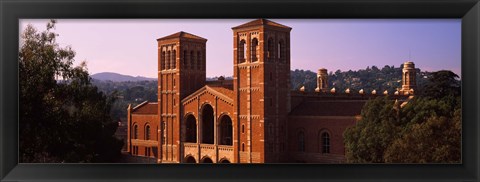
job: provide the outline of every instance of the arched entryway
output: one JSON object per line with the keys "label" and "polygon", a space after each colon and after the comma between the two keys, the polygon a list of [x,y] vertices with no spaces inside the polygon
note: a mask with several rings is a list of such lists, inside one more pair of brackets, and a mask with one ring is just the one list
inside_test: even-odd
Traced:
{"label": "arched entryway", "polygon": [[222,145],[232,145],[233,135],[233,131],[232,122],[231,118],[227,115],[223,115],[220,119],[219,138],[219,144]]}
{"label": "arched entryway", "polygon": [[185,163],[196,163],[196,161],[194,157],[192,156],[187,156],[185,159]]}
{"label": "arched entryway", "polygon": [[185,133],[186,135],[185,142],[196,143],[197,141],[197,131],[196,120],[194,116],[190,114],[186,117],[185,126],[186,131]]}
{"label": "arched entryway", "polygon": [[206,157],[202,159],[201,163],[213,163],[213,161],[208,157]]}
{"label": "arched entryway", "polygon": [[202,143],[209,144],[214,144],[214,112],[212,106],[211,106],[207,104],[207,105],[204,106],[202,110],[202,134]]}

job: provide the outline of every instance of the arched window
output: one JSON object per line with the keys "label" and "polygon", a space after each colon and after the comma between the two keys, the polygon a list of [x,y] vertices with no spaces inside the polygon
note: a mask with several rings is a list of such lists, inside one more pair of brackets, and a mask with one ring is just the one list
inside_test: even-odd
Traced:
{"label": "arched window", "polygon": [[213,108],[209,105],[205,105],[202,110],[202,118],[201,122],[202,129],[201,134],[202,132],[202,143],[210,144],[214,144],[214,113]]}
{"label": "arched window", "polygon": [[244,133],[245,133],[245,131],[244,124],[242,124],[241,128],[241,132]]}
{"label": "arched window", "polygon": [[301,152],[305,152],[305,138],[303,130],[302,132],[301,130],[298,134],[298,151]]}
{"label": "arched window", "polygon": [[190,52],[190,68],[193,69],[195,68],[195,60],[196,62],[195,58],[195,54],[193,50]]}
{"label": "arched window", "polygon": [[183,67],[181,68],[185,68],[188,69],[188,63],[187,58],[188,60],[187,50],[184,50],[182,55],[183,57]]}
{"label": "arched window", "polygon": [[330,153],[330,137],[328,133],[327,132],[323,132],[321,135],[322,151],[321,149],[322,153]]}
{"label": "arched window", "polygon": [[232,145],[233,129],[232,125],[232,121],[230,117],[226,115],[223,115],[220,121],[220,145]]}
{"label": "arched window", "polygon": [[268,59],[266,60],[271,61],[274,59],[274,43],[272,38],[269,38],[267,42],[267,57]]}
{"label": "arched window", "polygon": [[242,143],[242,149],[241,149],[243,153],[245,150],[245,143]]}
{"label": "arched window", "polygon": [[170,65],[171,69],[176,69],[176,50],[174,50],[172,51],[171,60],[171,67]]}
{"label": "arched window", "polygon": [[170,69],[170,64],[171,56],[171,52],[169,51],[168,50],[166,54],[165,69]]}
{"label": "arched window", "polygon": [[134,127],[133,135],[133,139],[138,139],[138,125],[135,124]]}
{"label": "arched window", "polygon": [[197,54],[197,68],[198,70],[202,70],[202,55],[200,51],[198,51]]}
{"label": "arched window", "polygon": [[258,45],[258,39],[255,38],[253,39],[252,40],[250,48],[252,49],[250,49],[251,61],[254,62],[258,61],[257,51]]}
{"label": "arched window", "polygon": [[165,51],[162,51],[161,56],[161,60],[162,70],[165,70],[166,68],[166,55]]}
{"label": "arched window", "polygon": [[197,141],[197,129],[196,120],[194,116],[190,114],[190,115],[187,116],[186,123],[186,142],[196,143]]}
{"label": "arched window", "polygon": [[148,125],[146,125],[145,130],[145,140],[150,140],[150,126]]}
{"label": "arched window", "polygon": [[237,51],[238,49],[238,62],[240,63],[244,63],[246,60],[246,44],[245,40],[241,40],[239,43],[238,47]]}

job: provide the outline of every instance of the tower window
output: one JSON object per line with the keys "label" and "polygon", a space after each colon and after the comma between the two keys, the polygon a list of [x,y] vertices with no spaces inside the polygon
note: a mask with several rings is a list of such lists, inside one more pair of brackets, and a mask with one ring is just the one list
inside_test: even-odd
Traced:
{"label": "tower window", "polygon": [[274,46],[273,39],[271,38],[269,38],[267,42],[267,56],[268,60],[267,58],[268,61],[272,61],[274,57]]}
{"label": "tower window", "polygon": [[188,63],[187,58],[188,58],[187,54],[187,50],[184,50],[182,55],[183,57],[183,68],[187,68],[188,70]]}
{"label": "tower window", "polygon": [[277,50],[278,56],[279,61],[281,62],[285,62],[286,58],[285,52],[286,52],[285,48],[285,44],[283,40],[280,40],[278,44]]}
{"label": "tower window", "polygon": [[200,51],[198,51],[197,54],[197,69],[200,70],[202,69],[202,56]]}
{"label": "tower window", "polygon": [[165,51],[162,51],[161,56],[162,70],[165,70],[166,68],[166,55]]}
{"label": "tower window", "polygon": [[246,44],[245,40],[241,40],[238,46],[238,63],[244,63],[246,59]]}
{"label": "tower window", "polygon": [[193,50],[190,52],[190,68],[193,69],[194,69],[195,65],[195,54]]}
{"label": "tower window", "polygon": [[271,136],[269,136],[270,138],[274,136],[274,129],[273,124],[269,124],[268,130],[268,134]]}
{"label": "tower window", "polygon": [[257,51],[258,45],[258,41],[255,37],[253,40],[252,38],[250,54],[251,56],[251,61],[254,62],[258,61]]}
{"label": "tower window", "polygon": [[171,55],[171,51],[167,51],[166,58],[165,66],[166,64],[165,69],[170,69],[170,65]]}
{"label": "tower window", "polygon": [[171,69],[176,69],[176,50],[174,50],[172,51],[171,60],[171,66],[170,64]]}
{"label": "tower window", "polygon": [[165,146],[166,142],[166,123],[164,120],[162,123],[162,144],[164,144]]}
{"label": "tower window", "polygon": [[242,133],[245,133],[244,125],[243,123],[241,129]]}
{"label": "tower window", "polygon": [[245,150],[245,143],[242,143],[242,149],[241,149],[243,153]]}

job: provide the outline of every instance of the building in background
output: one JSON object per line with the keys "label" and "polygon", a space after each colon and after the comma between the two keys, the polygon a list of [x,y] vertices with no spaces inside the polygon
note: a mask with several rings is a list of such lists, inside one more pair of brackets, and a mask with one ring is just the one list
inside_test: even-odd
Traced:
{"label": "building in background", "polygon": [[[328,75],[326,69],[319,69],[316,92],[292,91],[290,87],[290,34],[291,28],[265,19],[258,19],[233,28],[234,50],[233,67],[234,71],[233,80],[226,80],[222,77],[215,81],[206,81],[206,39],[186,32],[180,32],[158,39],[158,102],[147,102],[128,108],[128,152],[132,155],[155,159],[159,163],[268,163],[291,162],[326,163],[345,163],[345,151],[343,141],[343,132],[347,127],[352,126],[359,120],[362,107],[369,98],[380,96],[389,92],[370,93],[345,91],[339,91],[328,87]],[[401,90],[392,95],[393,99],[405,101],[415,88],[415,71],[413,63],[407,61],[403,74],[403,85]]]}

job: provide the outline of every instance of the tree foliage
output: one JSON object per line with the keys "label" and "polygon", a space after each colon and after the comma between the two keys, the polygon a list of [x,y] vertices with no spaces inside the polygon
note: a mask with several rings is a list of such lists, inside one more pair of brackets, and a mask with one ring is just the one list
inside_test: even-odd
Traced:
{"label": "tree foliage", "polygon": [[[335,87],[338,90],[343,91],[347,89],[358,91],[358,90],[363,89],[367,92],[374,90],[380,91],[387,90],[392,94],[396,89],[401,87],[402,73],[402,67],[404,66],[397,67],[385,65],[381,70],[376,66],[367,67],[366,69],[353,70],[344,71],[338,70],[334,72],[330,72],[328,78],[329,87],[331,88]],[[305,86],[305,90],[312,92],[316,87],[316,73],[308,70],[298,70],[291,71],[291,84],[293,90],[298,90],[300,87]],[[428,81],[427,78],[430,72],[422,71],[420,69],[416,69],[417,74],[416,77],[418,87],[418,91],[422,90],[426,82]]]}
{"label": "tree foliage", "polygon": [[384,162],[383,158],[383,154],[389,144],[393,141],[397,128],[395,127],[396,113],[393,109],[394,102],[387,97],[378,97],[375,99],[367,102],[361,113],[362,119],[355,127],[349,127],[345,132],[345,147],[347,151],[346,153],[347,161],[355,163],[363,163],[368,162],[379,163]]}
{"label": "tree foliage", "polygon": [[347,161],[355,163],[374,162],[403,163],[449,163],[460,162],[461,156],[461,117],[460,86],[455,74],[450,73],[443,71],[432,73],[428,80],[424,91],[424,95],[418,95],[412,99],[402,108],[398,107],[398,104],[391,104],[394,102],[387,98],[377,98],[367,102],[362,111],[362,119],[354,126],[347,129],[344,133]]}
{"label": "tree foliage", "polygon": [[20,94],[19,99],[20,103],[19,142],[20,162],[28,163],[33,162],[114,162],[120,155],[120,150],[123,143],[112,136],[117,129],[117,123],[113,122],[110,116],[110,109],[114,99],[106,96],[90,84],[90,78],[86,69],[86,63],[81,63],[78,67],[73,67],[75,52],[71,47],[60,47],[56,41],[58,35],[52,31],[57,21],[53,20],[48,23],[45,31],[39,32],[29,24],[21,35],[19,58],[19,66]]}

